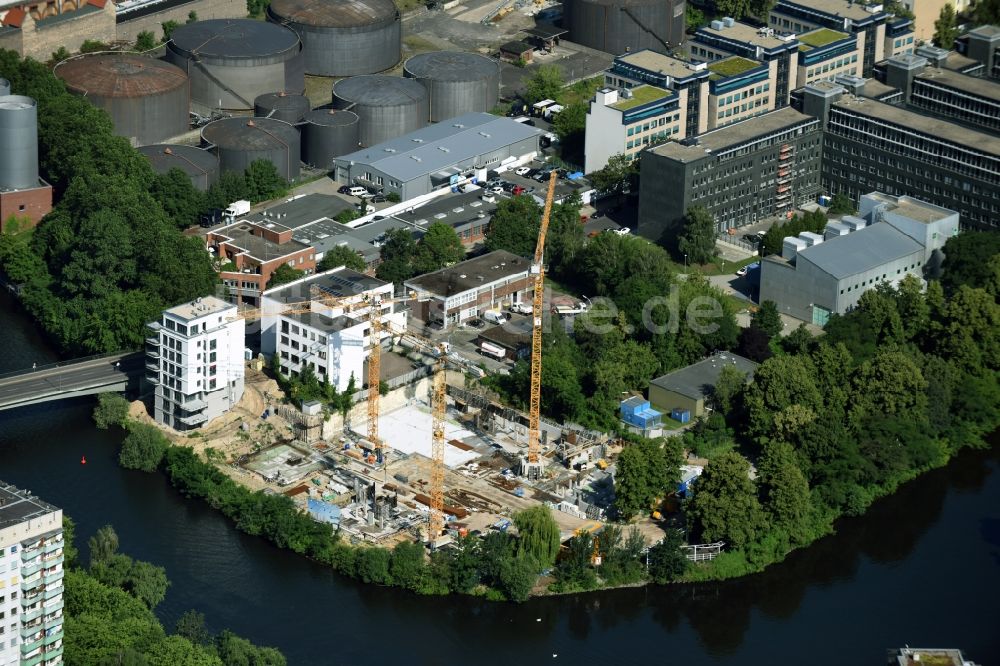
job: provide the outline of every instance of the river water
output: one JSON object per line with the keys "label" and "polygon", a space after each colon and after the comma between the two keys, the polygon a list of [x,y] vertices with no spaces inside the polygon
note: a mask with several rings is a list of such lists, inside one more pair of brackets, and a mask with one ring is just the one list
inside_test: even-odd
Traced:
{"label": "river water", "polygon": [[[961,647],[967,656],[986,666],[1000,660],[1000,445],[991,452],[971,452],[907,485],[892,497],[877,503],[865,517],[840,522],[838,532],[762,574],[743,580],[700,586],[650,587],[535,600],[519,606],[489,603],[463,597],[424,598],[396,590],[364,586],[237,531],[222,516],[199,501],[184,501],[160,475],[121,470],[114,459],[121,434],[95,430],[90,419],[93,401],[84,398],[0,413],[0,479],[16,484],[63,508],[77,522],[79,546],[103,524],[114,524],[124,552],[165,567],[172,584],[158,613],[168,628],[186,608],[202,610],[213,632],[227,627],[259,643],[279,647],[293,664],[493,664],[582,663],[883,665],[887,648],[900,646]],[[5,294],[0,295],[0,373],[54,360],[54,356]]]}

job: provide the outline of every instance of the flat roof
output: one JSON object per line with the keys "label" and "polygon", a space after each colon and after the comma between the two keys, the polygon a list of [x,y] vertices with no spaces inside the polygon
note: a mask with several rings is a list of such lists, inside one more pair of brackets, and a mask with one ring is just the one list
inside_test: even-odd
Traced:
{"label": "flat roof", "polygon": [[357,295],[390,284],[384,281],[347,268],[340,268],[313,275],[288,284],[278,286],[264,291],[263,295],[273,300],[286,303],[300,302],[311,299],[315,288],[325,297],[337,298]]}
{"label": "flat roof", "polygon": [[944,67],[955,71],[962,72],[972,68],[981,68],[985,65],[979,61],[965,56],[955,52],[950,52],[944,62]]}
{"label": "flat roof", "polygon": [[970,76],[947,69],[929,67],[915,77],[917,79],[937,82],[945,86],[1000,103],[1000,84],[988,79]]}
{"label": "flat roof", "polygon": [[310,247],[310,246],[293,239],[286,243],[278,243],[252,233],[254,226],[258,225],[271,230],[286,230],[275,228],[284,226],[279,223],[269,221],[253,223],[245,220],[241,220],[213,232],[228,239],[227,243],[242,250],[259,261],[269,261],[281,258]]}
{"label": "flat roof", "polygon": [[1000,36],[1000,26],[994,25],[983,25],[968,31],[967,35],[983,36],[989,38]]}
{"label": "flat roof", "polygon": [[690,68],[688,62],[647,49],[646,49],[616,57],[617,61],[643,69],[679,79],[685,78],[700,73]]}
{"label": "flat roof", "polygon": [[923,115],[897,106],[866,98],[853,97],[842,99],[834,103],[832,107],[845,109],[876,120],[889,122],[911,131],[921,132],[929,136],[952,142],[974,150],[978,150],[990,155],[1000,157],[1000,137],[995,136],[964,127],[964,126]]}
{"label": "flat roof", "polygon": [[289,229],[296,229],[323,219],[332,219],[345,210],[352,209],[352,204],[336,196],[326,194],[314,193],[293,198],[269,207],[263,211],[249,215],[242,218],[256,223],[265,223],[276,222]]}
{"label": "flat roof", "polygon": [[449,169],[455,165],[527,139],[538,139],[543,131],[514,120],[485,113],[467,113],[429,126],[365,149],[337,158],[337,164],[353,163],[367,165],[403,182]]}
{"label": "flat roof", "polygon": [[709,71],[724,77],[735,76],[756,68],[760,66],[760,62],[740,56],[730,56],[730,57],[715,61],[708,64]]}
{"label": "flat roof", "polygon": [[698,137],[698,145],[686,145],[676,142],[669,142],[650,149],[653,153],[683,162],[690,162],[756,138],[766,136],[792,127],[806,121],[815,121],[818,125],[818,120],[809,115],[800,113],[789,106],[784,108],[754,117],[704,134]]}
{"label": "flat roof", "polygon": [[59,510],[58,508],[30,494],[30,492],[0,481],[0,530],[31,520],[35,519]]}
{"label": "flat roof", "polygon": [[741,22],[735,22],[732,26],[724,27],[720,30],[716,30],[709,25],[701,28],[696,32],[701,32],[768,49],[785,46],[790,42],[773,35],[769,35],[766,30],[762,33],[761,29]]}
{"label": "flat roof", "polygon": [[518,319],[511,319],[507,324],[495,326],[486,329],[479,334],[479,338],[485,341],[515,350],[526,345],[530,345],[532,338],[532,329],[533,321],[531,316]]}
{"label": "flat roof", "polygon": [[557,27],[550,23],[540,23],[523,31],[528,34],[545,40],[554,38],[570,32],[566,29]]}
{"label": "flat roof", "polygon": [[751,378],[758,367],[757,363],[731,352],[721,352],[703,360],[651,380],[650,384],[695,399],[709,397],[724,367],[734,367]]}
{"label": "flat roof", "polygon": [[863,196],[887,205],[886,211],[895,212],[912,220],[925,224],[930,224],[958,214],[958,212],[907,196],[895,196],[875,191]]}
{"label": "flat roof", "polygon": [[797,256],[808,261],[838,280],[869,271],[901,258],[924,251],[924,246],[887,223],[877,223],[846,235],[837,237],[798,251]]}
{"label": "flat roof", "polygon": [[872,13],[866,11],[864,3],[850,0],[780,0],[772,11],[781,12],[781,5],[796,5],[835,17],[849,18],[856,21],[861,21],[886,12]]}
{"label": "flat roof", "polygon": [[608,106],[617,110],[624,111],[649,103],[653,102],[673,96],[673,92],[649,85],[640,85],[631,89],[632,98],[623,98],[619,92],[619,101]]}
{"label": "flat roof", "polygon": [[236,309],[236,305],[225,301],[214,296],[204,296],[189,302],[181,304],[165,310],[164,314],[168,314],[174,317],[186,320],[190,320],[225,311],[232,309]]}
{"label": "flat roof", "polygon": [[337,332],[361,323],[357,320],[351,319],[345,316],[340,316],[333,318],[317,313],[295,313],[293,314],[281,314],[280,316],[293,320],[305,325],[328,333]]}
{"label": "flat roof", "polygon": [[801,43],[800,50],[803,50],[803,46],[807,48],[818,48],[851,37],[846,33],[823,27],[797,35],[799,43]]}
{"label": "flat roof", "polygon": [[437,297],[446,298],[472,290],[486,284],[528,273],[530,266],[530,260],[503,250],[498,250],[478,257],[460,262],[450,267],[416,277],[405,282],[408,287],[427,292]]}
{"label": "flat roof", "polygon": [[864,86],[862,92],[863,96],[878,100],[890,95],[903,93],[898,89],[883,83],[874,78],[870,78],[865,80]]}
{"label": "flat roof", "polygon": [[[413,208],[411,211],[399,213],[391,217],[413,225],[423,231],[432,224],[436,222],[447,224],[453,228],[461,226],[480,219],[484,221],[488,220],[496,209],[498,204],[482,201],[480,197],[488,193],[483,190],[475,190],[470,192],[453,194],[436,198],[421,206]],[[499,202],[500,196],[493,195]],[[478,217],[482,214],[483,218]]]}

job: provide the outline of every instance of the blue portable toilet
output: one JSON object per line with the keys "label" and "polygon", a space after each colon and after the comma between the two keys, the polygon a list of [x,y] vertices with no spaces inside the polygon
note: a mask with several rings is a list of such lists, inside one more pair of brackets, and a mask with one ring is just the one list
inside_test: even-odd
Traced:
{"label": "blue portable toilet", "polygon": [[689,423],[691,418],[690,410],[678,408],[674,408],[671,412],[671,418],[683,424]]}

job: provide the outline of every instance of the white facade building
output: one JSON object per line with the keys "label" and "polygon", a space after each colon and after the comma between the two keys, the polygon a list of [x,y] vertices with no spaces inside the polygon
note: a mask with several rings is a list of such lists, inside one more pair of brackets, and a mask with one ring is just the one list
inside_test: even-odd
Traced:
{"label": "white facade building", "polygon": [[646,147],[666,140],[683,138],[684,123],[681,108],[686,102],[687,90],[678,93],[649,85],[642,85],[620,90],[605,88],[598,90],[590,104],[586,118],[585,141],[585,172],[589,174],[604,168],[611,157],[617,154],[624,154],[633,158]]}
{"label": "white facade building", "polygon": [[406,331],[406,311],[398,311],[393,302],[393,284],[342,267],[265,291],[262,298],[261,350],[266,357],[278,356],[283,372],[290,374],[301,373],[308,365],[321,381],[329,381],[339,391],[346,390],[353,375],[357,389],[365,382],[364,363],[373,344],[369,319],[373,299],[380,300],[383,326],[380,341]]}
{"label": "white facade building", "polygon": [[0,482],[0,666],[51,666],[63,663],[63,550],[62,511],[22,490]]}
{"label": "white facade building", "polygon": [[187,430],[199,427],[230,409],[241,399],[244,389],[245,321],[239,318],[236,305],[209,296],[165,310],[160,321],[148,324],[153,334],[146,339],[146,379],[156,387],[154,408],[156,420],[177,430]]}

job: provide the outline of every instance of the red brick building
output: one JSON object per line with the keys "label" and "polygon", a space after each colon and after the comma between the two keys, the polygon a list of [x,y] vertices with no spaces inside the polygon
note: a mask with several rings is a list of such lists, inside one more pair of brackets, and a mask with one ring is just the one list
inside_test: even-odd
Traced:
{"label": "red brick building", "polygon": [[30,220],[30,227],[34,227],[52,208],[53,202],[52,187],[40,180],[38,186],[34,188],[11,190],[0,190],[0,221],[4,225],[4,231],[8,231],[6,226],[9,220],[13,217]]}

